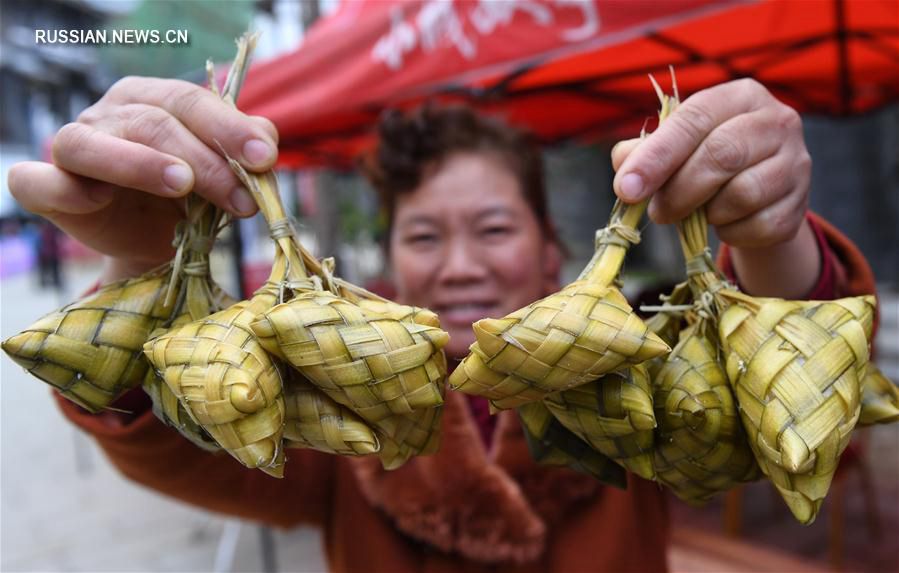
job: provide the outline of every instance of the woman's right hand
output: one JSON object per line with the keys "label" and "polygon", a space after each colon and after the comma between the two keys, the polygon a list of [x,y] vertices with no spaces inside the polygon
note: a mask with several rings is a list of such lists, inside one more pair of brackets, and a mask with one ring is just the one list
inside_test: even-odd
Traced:
{"label": "woman's right hand", "polygon": [[12,194],[26,210],[45,217],[71,236],[109,257],[103,280],[134,276],[172,258],[173,227],[183,216],[183,201],[176,200],[193,190],[236,216],[247,216],[256,212],[255,202],[234,175],[218,146],[252,172],[271,169],[277,156],[278,131],[266,118],[244,115],[203,87],[180,80],[128,77],[116,82],[98,102],[81,113],[75,122],[63,126],[53,139],[53,163],[23,162],[11,167],[8,184]]}

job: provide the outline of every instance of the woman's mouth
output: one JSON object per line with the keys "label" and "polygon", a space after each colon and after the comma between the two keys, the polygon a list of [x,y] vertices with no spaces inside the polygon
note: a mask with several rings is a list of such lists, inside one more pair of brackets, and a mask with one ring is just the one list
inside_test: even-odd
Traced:
{"label": "woman's mouth", "polygon": [[494,302],[466,302],[460,303],[437,305],[431,309],[438,313],[441,324],[448,324],[458,326],[468,326],[481,319],[490,316],[496,316],[498,311],[498,305]]}

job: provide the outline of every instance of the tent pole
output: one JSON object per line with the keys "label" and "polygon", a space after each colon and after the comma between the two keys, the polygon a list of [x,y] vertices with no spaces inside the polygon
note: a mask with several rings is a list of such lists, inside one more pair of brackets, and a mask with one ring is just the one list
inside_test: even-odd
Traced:
{"label": "tent pole", "polygon": [[836,32],[836,36],[838,51],[838,83],[840,91],[840,114],[844,116],[849,116],[852,97],[852,87],[850,81],[850,75],[848,53],[848,36],[846,27],[845,6],[845,0],[834,0]]}

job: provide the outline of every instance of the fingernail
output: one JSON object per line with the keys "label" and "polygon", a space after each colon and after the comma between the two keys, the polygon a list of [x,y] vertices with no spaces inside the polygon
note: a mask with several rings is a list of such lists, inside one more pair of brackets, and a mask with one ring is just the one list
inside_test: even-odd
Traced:
{"label": "fingernail", "polygon": [[191,169],[185,165],[181,164],[171,164],[163,171],[163,181],[174,193],[182,193],[186,191],[191,187],[193,180],[193,174]]}
{"label": "fingernail", "polygon": [[659,219],[659,216],[657,203],[655,200],[651,200],[647,209],[647,214],[652,221],[658,224],[662,224]]}
{"label": "fingernail", "polygon": [[637,173],[627,173],[620,179],[619,190],[623,199],[634,200],[638,199],[643,194],[644,184],[642,178]]}
{"label": "fingernail", "polygon": [[250,165],[260,165],[268,163],[274,157],[274,151],[268,143],[258,139],[253,139],[246,142],[243,148],[243,157]]}
{"label": "fingernail", "polygon": [[114,190],[108,186],[102,186],[88,190],[87,195],[89,200],[99,205],[105,205],[113,198]]}
{"label": "fingernail", "polygon": [[233,211],[238,214],[247,215],[254,213],[257,207],[255,202],[252,197],[246,189],[242,187],[237,187],[230,195],[229,200]]}

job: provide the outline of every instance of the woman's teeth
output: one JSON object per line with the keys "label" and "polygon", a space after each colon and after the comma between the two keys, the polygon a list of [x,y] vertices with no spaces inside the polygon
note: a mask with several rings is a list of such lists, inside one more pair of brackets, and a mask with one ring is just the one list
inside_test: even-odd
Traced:
{"label": "woman's teeth", "polygon": [[451,322],[474,322],[489,315],[496,305],[485,303],[462,303],[458,304],[448,305],[440,307],[438,313],[441,319],[447,320]]}
{"label": "woman's teeth", "polygon": [[461,304],[449,305],[443,308],[448,311],[483,310],[491,308],[494,305],[483,303],[465,303]]}

